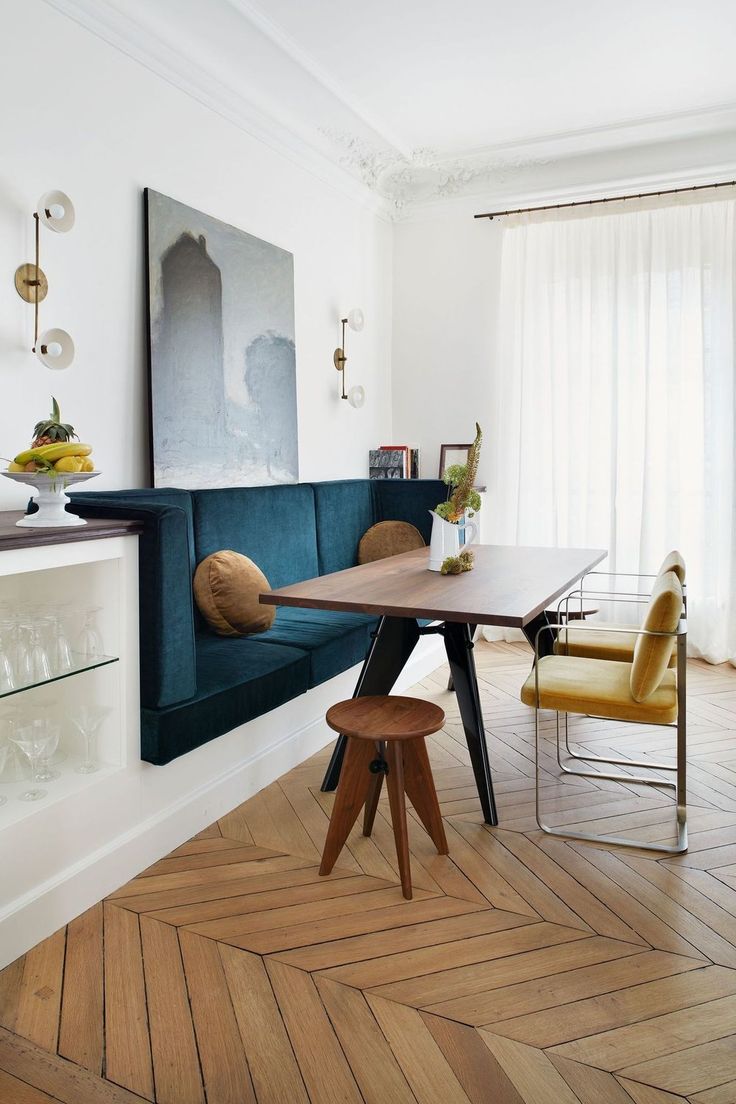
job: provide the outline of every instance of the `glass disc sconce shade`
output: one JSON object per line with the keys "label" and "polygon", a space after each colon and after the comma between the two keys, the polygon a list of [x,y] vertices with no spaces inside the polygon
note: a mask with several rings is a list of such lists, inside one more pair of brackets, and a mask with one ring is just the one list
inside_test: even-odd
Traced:
{"label": "glass disc sconce shade", "polygon": [[75,349],[73,340],[67,332],[58,328],[53,328],[44,332],[38,337],[35,348],[36,356],[47,368],[54,370],[60,370],[68,368],[73,361]]}
{"label": "glass disc sconce shade", "polygon": [[15,272],[15,286],[20,297],[34,306],[34,336],[33,351],[41,362],[47,367],[54,370],[67,369],[73,361],[75,351],[73,339],[65,330],[55,328],[39,333],[39,305],[46,297],[48,289],[47,279],[40,265],[40,229],[42,225],[56,233],[66,233],[73,228],[75,221],[75,209],[70,197],[60,190],[51,190],[42,195],[33,214],[35,238],[35,263],[21,265]]}
{"label": "glass disc sconce shade", "polygon": [[57,190],[51,190],[43,195],[38,202],[36,214],[40,220],[46,227],[55,232],[62,233],[68,232],[73,228],[75,220],[75,211],[72,201],[64,192]]}

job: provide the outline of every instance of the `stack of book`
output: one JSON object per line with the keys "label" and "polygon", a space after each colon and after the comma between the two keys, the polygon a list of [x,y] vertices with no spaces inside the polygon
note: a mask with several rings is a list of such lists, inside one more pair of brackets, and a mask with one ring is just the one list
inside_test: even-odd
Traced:
{"label": "stack of book", "polygon": [[385,445],[375,449],[369,450],[369,475],[371,479],[388,478],[395,479],[410,478],[414,479],[419,478],[419,447],[404,445]]}

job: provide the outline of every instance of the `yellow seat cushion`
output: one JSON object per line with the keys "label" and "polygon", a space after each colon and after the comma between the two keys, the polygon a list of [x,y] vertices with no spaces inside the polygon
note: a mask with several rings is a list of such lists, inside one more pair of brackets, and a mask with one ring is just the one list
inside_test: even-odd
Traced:
{"label": "yellow seat cushion", "polygon": [[[673,722],[678,714],[675,671],[666,671],[658,688],[643,702],[635,701],[630,691],[631,664],[617,661],[550,655],[539,660],[539,707],[562,712],[586,714],[623,721],[668,724]],[[533,668],[521,691],[521,702],[532,707],[536,705],[535,678]]]}
{"label": "yellow seat cushion", "polygon": [[[631,695],[637,702],[643,702],[656,690],[671,660],[674,637],[639,635],[636,642],[631,670]],[[677,629],[683,609],[683,595],[681,583],[674,571],[667,571],[656,580],[642,625],[643,629],[656,633],[672,633]]]}
{"label": "yellow seat cushion", "polygon": [[[588,622],[589,628],[579,628],[574,624],[561,630],[554,646],[555,654],[619,661],[628,663],[632,662],[637,638],[634,631],[640,626],[627,624],[617,624],[605,622]],[[676,667],[676,642],[673,640],[669,667]],[[627,630],[623,632],[605,631],[611,628]]]}

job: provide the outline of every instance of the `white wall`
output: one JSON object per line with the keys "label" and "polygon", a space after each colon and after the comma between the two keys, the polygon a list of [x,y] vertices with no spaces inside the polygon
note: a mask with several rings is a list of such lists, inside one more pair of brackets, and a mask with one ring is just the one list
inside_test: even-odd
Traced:
{"label": "white wall", "polygon": [[[11,456],[27,445],[34,422],[48,412],[52,392],[60,400],[63,414],[95,448],[99,488],[147,485],[147,406],[142,188],[149,186],[293,252],[295,259],[295,295],[301,480],[366,475],[368,448],[390,436],[391,227],[361,204],[257,140],[39,0],[3,5],[3,63],[0,69],[0,235],[2,258],[0,289],[0,456]],[[55,186],[69,193],[76,204],[77,224],[69,235],[42,231],[41,258],[51,289],[41,309],[41,327],[59,326],[72,333],[78,353],[67,372],[49,372],[31,353],[33,311],[15,293],[12,276],[18,264],[33,260],[33,210],[40,194]],[[349,381],[366,385],[369,401],[359,413],[338,400],[338,378],[332,364],[340,314],[356,304],[364,307],[367,328],[350,342]],[[27,498],[25,490],[0,480],[0,509],[20,508]]]}
{"label": "white wall", "polygon": [[[420,444],[423,477],[437,477],[440,443],[472,442],[476,419],[486,430],[490,429],[490,387],[500,268],[500,223],[473,219],[471,214],[464,213],[396,223],[394,242],[394,313],[393,346],[394,439]],[[478,481],[487,483],[482,452]]]}

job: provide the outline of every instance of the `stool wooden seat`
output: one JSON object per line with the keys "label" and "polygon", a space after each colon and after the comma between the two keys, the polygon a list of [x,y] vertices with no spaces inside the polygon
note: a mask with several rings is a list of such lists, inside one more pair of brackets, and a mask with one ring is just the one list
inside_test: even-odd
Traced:
{"label": "stool wooden seat", "polygon": [[321,861],[320,875],[330,874],[361,809],[365,806],[363,835],[370,837],[385,774],[403,895],[410,900],[412,894],[405,798],[406,794],[440,854],[448,854],[448,847],[424,738],[441,729],[446,719],[443,710],[432,703],[402,696],[365,696],[339,702],[328,710],[326,720],[331,728],[347,737],[347,747]]}

